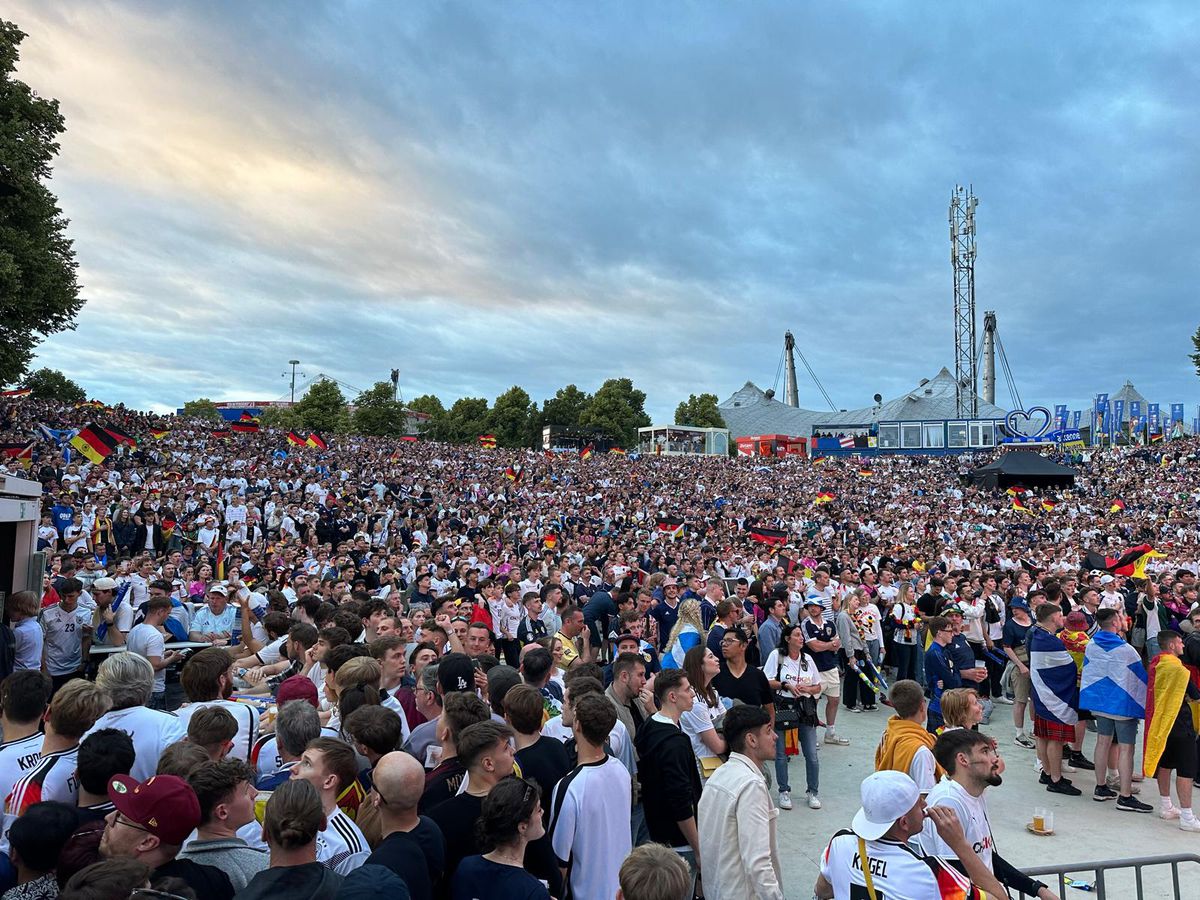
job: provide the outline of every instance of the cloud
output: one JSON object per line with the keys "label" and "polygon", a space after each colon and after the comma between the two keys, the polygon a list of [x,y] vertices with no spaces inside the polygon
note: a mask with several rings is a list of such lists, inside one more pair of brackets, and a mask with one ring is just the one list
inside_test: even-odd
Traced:
{"label": "cloud", "polygon": [[[1086,13],[1031,4],[1017,10],[963,9],[954,16],[885,1],[824,8],[611,4],[584,10],[533,3],[321,4],[20,3],[7,14],[28,33],[19,75],[62,106],[68,125],[53,183],[71,223],[88,300],[76,330],[47,340],[38,362],[65,369],[102,398],[167,409],[201,394],[230,399],[281,396],[287,358],[365,388],[399,366],[403,393],[494,397],[517,382],[539,400],[570,381],[592,390],[608,377],[632,376],[657,420],[693,391],[727,396],[749,378],[769,388],[788,327],[839,407],[903,391],[953,361],[946,207],[954,183],[973,183],[979,196],[978,310],[995,309],[1023,401],[1083,406],[1094,390],[1115,391],[1126,376],[1161,402],[1188,398],[1197,252],[1191,239],[1199,127],[1193,118],[1197,11],[1187,4],[1092,5]],[[818,392],[801,374],[801,401],[819,409]]]}

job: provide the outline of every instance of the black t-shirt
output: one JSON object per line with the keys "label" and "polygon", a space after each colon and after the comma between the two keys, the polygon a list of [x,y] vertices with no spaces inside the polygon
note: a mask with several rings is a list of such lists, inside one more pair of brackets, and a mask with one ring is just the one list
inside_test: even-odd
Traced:
{"label": "black t-shirt", "polygon": [[427,814],[434,808],[455,795],[461,784],[466,771],[456,756],[443,761],[427,775],[425,790],[418,804],[418,813]]}
{"label": "black t-shirt", "polygon": [[212,866],[199,864],[189,859],[175,859],[154,870],[153,878],[168,877],[180,878],[201,897],[210,900],[232,900],[235,892],[228,875],[220,869]]}
{"label": "black t-shirt", "polygon": [[320,863],[312,862],[300,865],[268,868],[256,874],[238,895],[238,900],[276,900],[281,897],[290,900],[335,900],[343,880],[342,876]]}
{"label": "black t-shirt", "polygon": [[464,861],[455,878],[451,895],[452,900],[549,900],[550,895],[541,882],[523,869],[490,861],[481,856],[472,856]]}
{"label": "black t-shirt", "polygon": [[564,744],[559,740],[543,735],[534,744],[519,751],[514,756],[524,778],[535,780],[539,785],[543,797],[549,798],[555,785],[572,769]]}
{"label": "black t-shirt", "polygon": [[924,593],[916,602],[916,609],[922,616],[931,617],[938,614],[938,605],[946,599],[944,594],[935,595],[930,593]]}
{"label": "black t-shirt", "polygon": [[748,666],[740,677],[736,677],[727,669],[717,674],[711,683],[720,696],[752,705],[761,707],[774,703],[774,698],[767,679],[763,672],[756,667]]}
{"label": "black t-shirt", "polygon": [[483,798],[464,792],[436,806],[428,815],[440,829],[445,839],[445,865],[443,885],[453,884],[453,877],[459,863],[468,856],[484,852],[477,839],[475,825],[481,814]]}
{"label": "black t-shirt", "polygon": [[394,832],[383,839],[367,860],[365,864],[376,864],[384,866],[399,876],[406,883],[412,900],[433,900],[433,887],[425,854],[419,843],[407,832]]}

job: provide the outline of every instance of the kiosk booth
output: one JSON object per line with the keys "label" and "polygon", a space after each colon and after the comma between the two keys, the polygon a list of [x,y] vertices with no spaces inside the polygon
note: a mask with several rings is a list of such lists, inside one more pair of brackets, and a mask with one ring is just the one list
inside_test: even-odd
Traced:
{"label": "kiosk booth", "polygon": [[25,590],[41,591],[45,562],[44,554],[36,553],[36,531],[40,520],[42,505],[42,486],[37,482],[10,475],[0,475],[0,603],[14,592]]}

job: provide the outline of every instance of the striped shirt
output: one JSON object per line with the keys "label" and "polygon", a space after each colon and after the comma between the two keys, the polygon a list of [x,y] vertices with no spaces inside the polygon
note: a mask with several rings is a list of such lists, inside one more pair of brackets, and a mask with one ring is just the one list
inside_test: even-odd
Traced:
{"label": "striped shirt", "polygon": [[339,874],[344,876],[364,864],[371,852],[368,844],[359,827],[337,806],[328,814],[326,828],[316,836],[317,854],[317,861]]}

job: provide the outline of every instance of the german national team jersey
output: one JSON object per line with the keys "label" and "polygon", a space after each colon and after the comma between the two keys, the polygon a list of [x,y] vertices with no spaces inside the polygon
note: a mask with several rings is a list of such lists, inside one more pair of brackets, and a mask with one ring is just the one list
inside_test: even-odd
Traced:
{"label": "german national team jersey", "polygon": [[363,864],[372,852],[360,829],[340,808],[336,808],[328,815],[326,828],[316,835],[316,861],[341,875],[346,875]]}
{"label": "german national team jersey", "polygon": [[[985,894],[973,886],[969,880],[949,864],[937,857],[922,857],[904,843],[878,840],[865,842],[876,900],[986,900]],[[833,888],[835,900],[868,900],[862,861],[859,855],[859,837],[852,832],[843,830],[834,836],[823,855],[821,873]]]}
{"label": "german national team jersey", "polygon": [[5,809],[9,815],[21,816],[30,805],[45,801],[58,801],[73,807],[77,804],[78,786],[76,770],[78,746],[42,756],[37,765],[17,781],[6,800]]}
{"label": "german national team jersey", "polygon": [[44,738],[43,734],[36,732],[30,736],[0,744],[0,796],[7,797],[18,780],[35,767],[41,758],[41,748]]}
{"label": "german national team jersey", "polygon": [[[985,794],[975,798],[953,779],[945,778],[928,793],[927,807],[942,806],[954,810],[964,831],[974,850],[988,868],[992,870],[994,842],[988,818]],[[922,832],[918,839],[923,852],[951,859],[956,858],[956,854],[941,840],[931,819],[926,819]]]}

